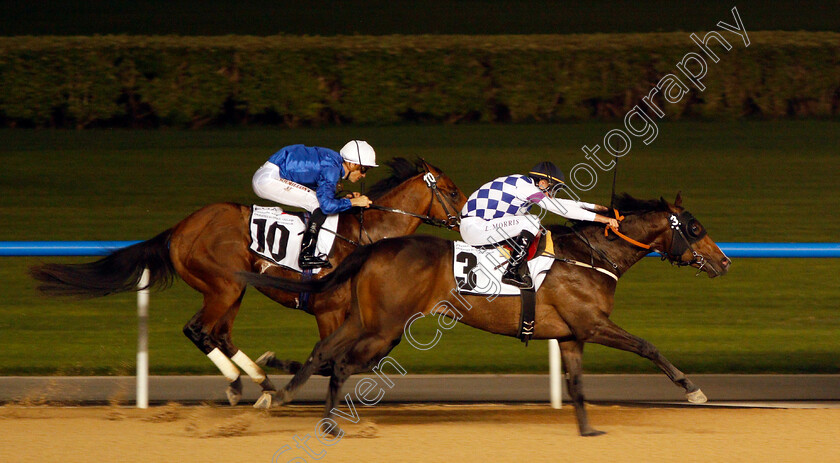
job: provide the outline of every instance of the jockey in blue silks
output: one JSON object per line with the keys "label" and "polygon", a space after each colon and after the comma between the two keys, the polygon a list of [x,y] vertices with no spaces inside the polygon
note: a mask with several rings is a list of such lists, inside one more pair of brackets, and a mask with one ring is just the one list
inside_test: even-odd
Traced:
{"label": "jockey in blue silks", "polygon": [[299,144],[284,147],[271,156],[267,162],[257,170],[253,177],[252,184],[255,193],[260,197],[285,205],[303,208],[312,214],[303,237],[299,264],[302,269],[325,267],[331,266],[326,256],[316,256],[315,252],[318,233],[326,220],[337,221],[335,214],[345,211],[354,206],[367,207],[371,204],[370,199],[357,193],[348,198],[336,198],[337,183],[341,180],[346,179],[353,183],[366,176],[367,170],[371,167],[377,167],[374,150],[367,142],[359,140],[351,140],[338,153],[330,149],[321,147],[310,147]]}
{"label": "jockey in blue silks", "polygon": [[529,213],[532,206],[536,205],[550,212],[570,219],[606,223],[618,228],[618,220],[595,213],[609,210],[601,205],[556,198],[552,195],[556,189],[565,187],[563,172],[551,162],[545,161],[536,165],[525,175],[516,174],[498,178],[483,185],[469,197],[462,210],[460,230],[463,240],[470,245],[479,246],[504,242],[512,243],[513,251],[501,282],[523,288],[531,288],[533,283],[524,266],[529,247],[540,230],[540,218]]}

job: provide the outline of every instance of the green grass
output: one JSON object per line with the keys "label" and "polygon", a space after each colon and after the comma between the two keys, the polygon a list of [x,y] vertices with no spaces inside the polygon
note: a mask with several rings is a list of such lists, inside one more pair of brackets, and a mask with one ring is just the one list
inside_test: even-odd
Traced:
{"label": "green grass", "polygon": [[[580,145],[598,143],[613,124],[376,127],[282,130],[191,131],[0,131],[0,240],[143,240],[169,227],[206,203],[230,200],[249,203],[257,201],[250,188],[250,175],[276,148],[293,142],[338,147],[352,136],[369,140],[382,158],[421,155],[444,170],[467,192],[496,176],[527,169],[540,159],[550,158],[565,170],[584,159]],[[685,372],[840,372],[839,261],[796,259],[736,259],[730,274],[719,279],[693,278],[693,270],[673,268],[655,259],[647,259],[621,279],[613,319],[631,332],[649,340]],[[706,225],[715,241],[840,241],[840,197],[836,180],[840,165],[840,123],[825,121],[660,124],[659,136],[649,147],[639,143],[619,162],[618,187],[639,196],[672,198],[681,189],[686,207]],[[37,296],[24,270],[40,260],[68,262],[89,261],[89,257],[55,259],[3,258],[0,266],[0,374],[126,374],[134,369],[136,326],[133,295],[119,295],[91,301],[56,301]],[[541,372],[546,370],[545,342],[536,342],[526,349],[519,342],[458,325],[432,351],[417,351],[404,342],[392,354],[411,372]],[[172,289],[152,295],[150,356],[153,374],[214,373],[212,365],[181,333],[181,327],[201,305],[200,296],[180,281]],[[317,339],[314,317],[276,305],[255,291],[248,292],[235,326],[235,342],[254,358],[268,348],[295,359],[304,359]],[[652,372],[652,365],[633,355],[589,344],[584,366],[588,372]],[[612,177],[605,174],[583,199],[606,204]],[[432,323],[424,323],[418,337],[431,336]],[[385,173],[380,169],[368,183]]]}

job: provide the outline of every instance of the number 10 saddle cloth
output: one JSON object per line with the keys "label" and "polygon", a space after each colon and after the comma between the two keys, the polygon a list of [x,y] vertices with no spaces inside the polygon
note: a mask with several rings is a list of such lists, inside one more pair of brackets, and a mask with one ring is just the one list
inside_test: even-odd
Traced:
{"label": "number 10 saddle cloth", "polygon": [[[264,207],[253,205],[251,214],[250,225],[251,240],[250,249],[257,254],[267,260],[281,266],[299,272],[303,272],[298,264],[303,232],[306,226],[302,214],[286,213],[279,207]],[[317,254],[329,255],[333,244],[338,223],[338,215],[328,216],[319,234],[316,249]],[[321,268],[312,269],[312,274],[317,274]]]}

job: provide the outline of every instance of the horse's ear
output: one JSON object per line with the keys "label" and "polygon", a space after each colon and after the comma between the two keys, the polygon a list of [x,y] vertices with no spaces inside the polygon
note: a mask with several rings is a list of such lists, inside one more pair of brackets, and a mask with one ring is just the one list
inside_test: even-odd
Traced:
{"label": "horse's ear", "polygon": [[678,191],[674,204],[677,207],[682,207],[682,204],[681,191]]}
{"label": "horse's ear", "polygon": [[429,172],[433,172],[433,167],[423,158],[419,158],[421,165],[424,169],[425,171]]}

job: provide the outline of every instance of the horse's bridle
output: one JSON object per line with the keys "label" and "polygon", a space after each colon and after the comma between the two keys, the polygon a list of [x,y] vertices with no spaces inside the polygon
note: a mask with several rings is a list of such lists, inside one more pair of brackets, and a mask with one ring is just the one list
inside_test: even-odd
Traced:
{"label": "horse's bridle", "polygon": [[[433,198],[429,206],[429,212],[425,215],[417,214],[390,207],[372,204],[368,208],[405,215],[417,218],[429,225],[450,229],[454,229],[460,225],[460,219],[457,211],[457,207],[448,200],[440,191],[437,185],[437,180],[440,176],[436,177],[424,166],[426,172],[423,177],[426,185],[431,191]],[[433,218],[429,214],[434,203],[435,199],[440,203],[447,216],[447,220]]]}
{"label": "horse's bridle", "polygon": [[[460,225],[460,220],[458,208],[447,196],[441,193],[437,185],[437,179],[440,177],[435,177],[429,169],[427,164],[423,160],[423,165],[426,172],[423,178],[427,186],[432,192],[434,196],[438,201],[443,209],[447,217],[444,227],[450,229],[454,229]],[[430,204],[428,215],[431,211],[432,204]]]}
{"label": "horse's bridle", "polygon": [[[611,231],[624,240],[644,249],[649,249],[660,254],[663,260],[667,260],[673,265],[682,266],[699,265],[696,276],[700,274],[708,262],[704,256],[700,254],[694,249],[693,244],[705,237],[707,233],[703,227],[695,227],[697,220],[689,211],[683,211],[678,214],[671,212],[668,219],[672,235],[671,243],[669,248],[665,253],[650,246],[639,242],[628,237],[609,225],[605,227],[605,236]],[[685,250],[690,250],[692,254],[692,260],[687,262],[680,259]],[[616,220],[621,221],[625,218],[614,210]],[[677,240],[678,235],[682,240]]]}
{"label": "horse's bridle", "polygon": [[[432,193],[432,200],[426,215],[417,214],[410,212],[375,204],[371,204],[368,208],[387,212],[396,213],[420,219],[424,223],[434,226],[449,229],[454,229],[460,225],[460,220],[457,208],[445,195],[441,193],[437,185],[437,181],[440,176],[436,177],[429,169],[425,161],[423,161],[424,171],[423,180]],[[439,202],[447,216],[447,220],[437,219],[430,216],[431,209],[436,199]],[[364,226],[364,209],[360,209],[360,243],[362,231],[367,237],[369,242],[373,242],[366,230]],[[352,244],[359,246],[360,244],[347,238],[341,237]]]}
{"label": "horse's bridle", "polygon": [[[695,264],[699,264],[697,273],[695,276],[700,274],[708,262],[705,257],[697,252],[692,245],[704,237],[707,233],[705,229],[701,227],[695,227],[697,220],[689,211],[684,211],[679,214],[671,213],[669,217],[669,225],[672,230],[672,235],[671,246],[667,253],[662,256],[663,261],[667,258],[672,265],[683,266],[689,266]],[[686,250],[690,250],[692,254],[692,261],[688,262],[679,259]],[[681,242],[676,239],[677,235],[681,238]]]}

